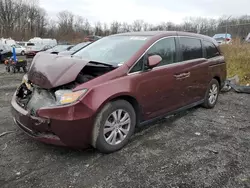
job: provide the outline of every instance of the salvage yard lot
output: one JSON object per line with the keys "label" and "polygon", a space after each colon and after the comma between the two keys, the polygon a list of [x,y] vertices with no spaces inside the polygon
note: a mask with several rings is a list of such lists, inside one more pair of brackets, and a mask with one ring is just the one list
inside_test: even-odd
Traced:
{"label": "salvage yard lot", "polygon": [[0,138],[0,188],[19,187],[23,188],[34,187],[54,187],[58,188],[79,187],[174,187],[186,188],[193,187],[221,188],[223,187],[230,188],[250,187],[250,98],[248,94],[225,93],[221,94],[216,109],[208,110],[199,107],[181,113],[175,116],[167,118],[149,126],[138,128],[135,134],[127,146],[118,152],[107,155],[103,155],[92,149],[84,151],[79,151],[47,145],[34,141],[27,136],[14,125],[10,112],[10,101],[15,87],[20,81],[23,74],[8,74],[4,72],[4,66],[0,64],[0,102],[1,112],[0,133],[7,131],[14,131],[14,133],[6,135]]}

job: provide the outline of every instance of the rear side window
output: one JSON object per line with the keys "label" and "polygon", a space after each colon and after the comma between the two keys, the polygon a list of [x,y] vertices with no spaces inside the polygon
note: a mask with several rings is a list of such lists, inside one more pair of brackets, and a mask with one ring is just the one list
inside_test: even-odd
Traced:
{"label": "rear side window", "polygon": [[203,41],[203,43],[205,51],[205,58],[207,58],[207,59],[215,57],[220,55],[220,53],[217,48],[213,43],[207,41]]}
{"label": "rear side window", "polygon": [[201,41],[200,39],[191,38],[181,37],[180,40],[180,48],[182,53],[183,61],[185,61],[195,59],[201,58],[203,57]]}

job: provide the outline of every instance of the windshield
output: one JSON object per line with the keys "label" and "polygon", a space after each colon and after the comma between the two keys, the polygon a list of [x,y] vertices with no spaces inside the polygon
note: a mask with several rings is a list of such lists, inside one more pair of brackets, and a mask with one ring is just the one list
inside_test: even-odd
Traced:
{"label": "windshield", "polygon": [[18,42],[17,44],[21,46],[25,46],[25,43],[22,43]]}
{"label": "windshield", "polygon": [[113,65],[115,66],[126,61],[140,49],[146,42],[149,38],[148,36],[110,36],[101,39],[84,48],[73,55],[79,57],[88,59],[92,61],[100,62]]}
{"label": "windshield", "polygon": [[21,46],[17,44],[16,44],[12,46],[16,48],[21,48]]}
{"label": "windshield", "polygon": [[80,43],[71,48],[70,51],[77,51],[89,44],[89,42],[83,42],[85,43]]}

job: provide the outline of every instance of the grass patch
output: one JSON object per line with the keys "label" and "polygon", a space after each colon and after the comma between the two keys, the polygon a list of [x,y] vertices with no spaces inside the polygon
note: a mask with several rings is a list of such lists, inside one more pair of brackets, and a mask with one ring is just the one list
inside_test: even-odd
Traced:
{"label": "grass patch", "polygon": [[222,52],[225,57],[227,65],[227,71],[228,77],[232,77],[236,75],[238,75],[240,78],[240,83],[243,85],[250,84],[250,44],[243,44],[238,41],[234,41],[232,45],[222,45],[221,48]]}

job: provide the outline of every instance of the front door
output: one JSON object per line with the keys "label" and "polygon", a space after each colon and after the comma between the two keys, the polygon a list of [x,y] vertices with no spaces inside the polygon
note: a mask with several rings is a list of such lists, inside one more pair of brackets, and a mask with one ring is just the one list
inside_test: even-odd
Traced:
{"label": "front door", "polygon": [[180,80],[176,79],[175,74],[178,72],[179,68],[177,61],[176,45],[175,38],[174,37],[170,38],[165,38],[159,41],[155,44],[147,51],[146,56],[155,55],[160,55],[162,58],[162,62],[156,67],[151,70],[147,69],[147,67],[141,68],[143,64],[147,60],[143,57],[131,71],[131,75],[132,82],[136,83],[134,87],[136,87],[136,91],[135,95],[141,106],[143,110],[143,117],[145,120],[154,118],[167,113],[181,107],[180,100],[181,96],[180,93],[182,88],[179,88]]}

